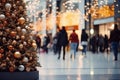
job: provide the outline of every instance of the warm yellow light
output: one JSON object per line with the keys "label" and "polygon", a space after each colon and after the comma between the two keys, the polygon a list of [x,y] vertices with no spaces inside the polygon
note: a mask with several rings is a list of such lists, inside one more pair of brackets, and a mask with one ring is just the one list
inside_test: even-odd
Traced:
{"label": "warm yellow light", "polygon": [[90,29],[90,34],[93,35],[94,33],[94,29],[92,29],[94,28]]}
{"label": "warm yellow light", "polygon": [[60,15],[60,24],[58,25],[63,26],[68,26],[79,25],[80,21],[80,12],[76,11],[68,11]]}

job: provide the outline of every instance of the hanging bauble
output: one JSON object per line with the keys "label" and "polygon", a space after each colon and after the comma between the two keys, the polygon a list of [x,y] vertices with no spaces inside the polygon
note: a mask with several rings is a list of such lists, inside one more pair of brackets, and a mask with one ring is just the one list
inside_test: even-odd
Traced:
{"label": "hanging bauble", "polygon": [[18,68],[19,71],[24,71],[25,68],[24,65],[19,65]]}
{"label": "hanging bauble", "polygon": [[17,41],[15,40],[13,40],[12,44],[15,45],[16,45]]}
{"label": "hanging bauble", "polygon": [[11,9],[11,4],[10,3],[6,3],[5,6],[6,9],[9,10]]}
{"label": "hanging bauble", "polygon": [[14,47],[12,45],[8,45],[8,48],[9,50],[13,50]]}
{"label": "hanging bauble", "polygon": [[23,36],[22,34],[21,39],[24,40],[25,38],[24,34]]}
{"label": "hanging bauble", "polygon": [[31,28],[33,28],[33,24],[30,23],[29,26]]}
{"label": "hanging bauble", "polygon": [[3,35],[3,32],[0,31],[0,36]]}
{"label": "hanging bauble", "polygon": [[34,58],[30,56],[29,59],[30,60],[32,60]]}
{"label": "hanging bauble", "polygon": [[15,29],[17,29],[17,31],[21,31],[21,27],[19,26]]}
{"label": "hanging bauble", "polygon": [[10,66],[9,69],[10,72],[14,72],[15,68],[12,66]]}
{"label": "hanging bauble", "polygon": [[18,51],[17,50],[14,54],[14,57],[19,59],[20,57],[21,59],[21,53]]}
{"label": "hanging bauble", "polygon": [[27,11],[23,11],[25,12],[22,14],[26,15],[27,13]]}
{"label": "hanging bauble", "polygon": [[2,57],[2,53],[0,53],[0,60]]}
{"label": "hanging bauble", "polygon": [[4,30],[8,33],[11,31],[9,30],[11,29],[7,28]]}
{"label": "hanging bauble", "polygon": [[17,16],[13,13],[12,12],[12,17],[15,18]]}
{"label": "hanging bauble", "polygon": [[37,48],[37,47],[36,43],[32,43],[32,47]]}
{"label": "hanging bauble", "polygon": [[24,57],[22,61],[26,63],[30,60],[26,57]]}
{"label": "hanging bauble", "polygon": [[26,29],[22,29],[22,33],[25,34],[26,34],[27,30],[26,32]]}
{"label": "hanging bauble", "polygon": [[13,14],[17,15],[17,11],[15,10],[14,9]]}
{"label": "hanging bauble", "polygon": [[19,6],[19,10],[23,10],[23,6]]}
{"label": "hanging bauble", "polygon": [[6,16],[9,17],[11,16],[9,12],[6,12]]}
{"label": "hanging bauble", "polygon": [[16,35],[16,39],[20,39],[20,36],[18,35]]}
{"label": "hanging bauble", "polygon": [[30,72],[30,67],[26,67],[26,71],[29,72]]}
{"label": "hanging bauble", "polygon": [[24,24],[25,23],[25,19],[26,18],[22,17],[18,19],[18,21],[20,24]]}
{"label": "hanging bauble", "polygon": [[21,2],[19,1],[15,2],[18,4]]}
{"label": "hanging bauble", "polygon": [[10,36],[15,37],[16,35],[16,31],[11,31]]}
{"label": "hanging bauble", "polygon": [[3,24],[5,26],[9,23],[5,20]]}
{"label": "hanging bauble", "polygon": [[27,41],[26,43],[24,40],[23,45],[27,45]]}
{"label": "hanging bauble", "polygon": [[0,27],[0,28],[4,27],[4,26],[1,22]]}
{"label": "hanging bauble", "polygon": [[5,15],[4,14],[0,14],[0,18],[1,20],[5,19]]}
{"label": "hanging bauble", "polygon": [[3,53],[4,51],[4,49],[2,48],[0,48],[0,53]]}
{"label": "hanging bauble", "polygon": [[2,40],[4,43],[6,41],[6,37],[3,37]]}
{"label": "hanging bauble", "polygon": [[23,48],[23,44],[20,44],[19,47],[21,50]]}

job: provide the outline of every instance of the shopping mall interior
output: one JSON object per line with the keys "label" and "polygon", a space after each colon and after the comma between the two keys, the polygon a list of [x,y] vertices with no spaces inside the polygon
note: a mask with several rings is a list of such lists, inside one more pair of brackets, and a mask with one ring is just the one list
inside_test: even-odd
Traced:
{"label": "shopping mall interior", "polygon": [[[120,6],[119,2],[120,4],[119,0],[56,0],[47,0],[47,3],[43,1],[42,0],[41,6],[42,8],[46,8],[43,4],[47,4],[47,8],[47,12],[48,13],[44,14],[44,10],[42,10],[43,12],[38,16],[41,16],[40,19],[35,19],[35,21],[37,20],[41,20],[36,22],[35,25],[35,30],[39,31],[40,34],[45,35],[42,33],[46,33],[46,30],[53,35],[54,35],[56,30],[56,26],[63,27],[61,26],[65,26],[69,37],[69,35],[73,29],[75,29],[80,38],[81,31],[82,29],[86,29],[87,32],[90,36],[96,34],[108,35],[109,38],[110,32],[114,27],[114,23],[117,22],[119,23],[120,15],[120,10],[117,8]],[[95,54],[91,53],[93,52],[88,51],[86,56],[82,55],[82,52],[80,51],[77,52],[77,56],[74,60],[70,58],[70,54],[69,50],[66,54],[66,59],[62,61],[62,57],[59,61],[57,58],[58,56],[56,55],[51,51],[47,54],[43,52],[37,55],[39,55],[39,61],[42,67],[39,67],[38,69],[40,74],[39,75],[40,80],[87,80],[118,80],[120,79],[119,74],[120,76],[120,60],[116,61],[113,60],[113,53],[111,52],[107,53],[107,52]],[[45,26],[44,28],[40,26]]]}
{"label": "shopping mall interior", "polygon": [[[103,35],[101,36],[107,35],[109,39],[111,30],[113,30],[114,26],[114,23],[118,25],[120,30],[120,0],[0,0],[0,76],[5,74],[5,72],[9,72],[12,74],[15,72],[31,72],[38,71],[39,73],[39,78],[33,80],[120,80],[120,44],[119,47],[118,59],[116,62],[114,59],[114,55],[112,49],[111,51],[111,46],[109,43],[108,51],[100,52],[98,49],[98,52],[93,52],[91,51],[91,47],[88,43],[87,50],[87,51],[86,55],[82,53],[81,41],[79,41],[78,52],[77,50],[76,56],[75,58],[71,58],[70,51],[70,46],[67,46],[66,52],[65,59],[63,59],[63,51],[61,51],[61,57],[62,58],[58,59],[58,53],[54,54],[53,47],[52,42],[53,44],[53,38],[56,34],[58,30],[58,26],[61,30],[64,25],[67,33],[68,38],[74,29],[78,35],[79,40],[81,40],[81,33],[83,29],[85,30],[88,35],[88,41],[90,41],[90,38],[98,34]],[[48,50],[48,52],[43,49],[42,46],[39,50],[37,47],[36,42],[37,41],[33,40],[38,35],[41,39],[41,47],[44,43],[45,39],[43,38],[47,36],[48,34],[50,38],[49,46],[47,46]],[[4,80],[8,78],[0,78],[0,80]],[[15,80],[11,76],[9,79]],[[38,53],[35,55],[36,51]],[[36,67],[37,64],[37,69]],[[3,72],[4,74],[1,73]],[[17,75],[16,78],[17,80]]]}

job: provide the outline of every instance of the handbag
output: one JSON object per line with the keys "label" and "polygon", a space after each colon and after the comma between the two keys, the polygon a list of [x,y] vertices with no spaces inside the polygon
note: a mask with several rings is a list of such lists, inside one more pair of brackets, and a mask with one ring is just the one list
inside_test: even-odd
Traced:
{"label": "handbag", "polygon": [[87,45],[89,43],[86,41],[82,41],[81,44],[83,45]]}

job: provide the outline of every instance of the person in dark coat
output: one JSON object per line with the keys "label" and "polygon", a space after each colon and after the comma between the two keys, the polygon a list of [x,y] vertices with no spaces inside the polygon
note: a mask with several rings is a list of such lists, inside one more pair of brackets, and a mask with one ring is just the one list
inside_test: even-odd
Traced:
{"label": "person in dark coat", "polygon": [[60,33],[60,29],[58,25],[57,27],[57,31],[53,39],[53,50],[54,54],[58,54],[58,53],[61,49],[60,50],[60,46],[58,42],[58,38]]}
{"label": "person in dark coat", "polygon": [[120,29],[119,31],[118,26],[119,25],[115,24],[114,28],[110,33],[110,41],[111,45],[114,55],[114,60],[117,61],[118,59],[118,51],[120,38]]}
{"label": "person in dark coat", "polygon": [[108,54],[109,43],[109,40],[107,35],[105,33],[104,42],[104,51],[107,51]]}
{"label": "person in dark coat", "polygon": [[58,59],[60,59],[61,55],[61,49],[63,46],[63,60],[65,60],[65,53],[66,53],[65,49],[69,42],[68,39],[68,35],[66,31],[64,26],[63,25],[62,30],[61,29],[58,35],[58,40],[57,45],[59,46],[58,53]]}
{"label": "person in dark coat", "polygon": [[41,39],[39,35],[37,35],[35,40],[37,45],[37,49],[40,54],[41,43]]}
{"label": "person in dark coat", "polygon": [[88,35],[85,31],[85,29],[82,30],[81,39],[81,43],[83,47],[82,54],[84,53],[86,55],[87,46],[88,42]]}
{"label": "person in dark coat", "polygon": [[42,45],[42,48],[46,51],[44,52],[48,53],[48,45],[50,42],[50,38],[48,34],[44,37],[43,47]]}

